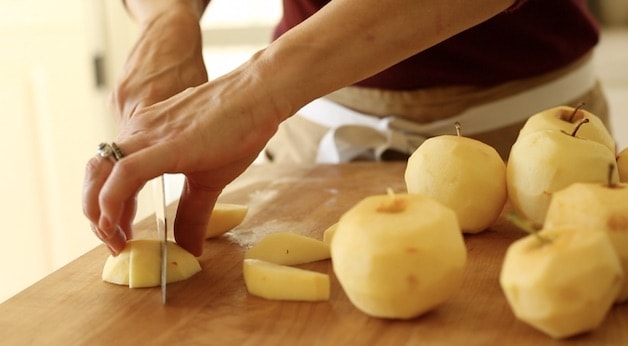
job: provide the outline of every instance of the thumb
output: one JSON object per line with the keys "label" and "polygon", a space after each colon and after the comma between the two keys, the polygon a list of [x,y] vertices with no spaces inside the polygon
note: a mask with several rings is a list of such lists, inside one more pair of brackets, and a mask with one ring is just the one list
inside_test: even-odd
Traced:
{"label": "thumb", "polygon": [[186,179],[177,210],[174,227],[175,240],[179,245],[197,257],[203,254],[203,243],[205,239],[206,231],[210,216],[220,192],[219,190],[211,190],[191,183],[187,177]]}

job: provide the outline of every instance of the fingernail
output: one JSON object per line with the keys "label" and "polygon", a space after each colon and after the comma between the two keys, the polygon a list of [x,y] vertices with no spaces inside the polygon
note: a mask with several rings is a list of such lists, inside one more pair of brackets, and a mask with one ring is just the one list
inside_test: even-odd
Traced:
{"label": "fingernail", "polygon": [[107,241],[107,245],[114,256],[118,254],[125,248],[127,239],[125,234],[120,227],[115,227],[115,231],[112,235]]}
{"label": "fingernail", "polygon": [[106,218],[101,218],[98,223],[97,228],[100,232],[103,237],[103,241],[105,239],[109,239],[115,232],[115,231],[110,221]]}

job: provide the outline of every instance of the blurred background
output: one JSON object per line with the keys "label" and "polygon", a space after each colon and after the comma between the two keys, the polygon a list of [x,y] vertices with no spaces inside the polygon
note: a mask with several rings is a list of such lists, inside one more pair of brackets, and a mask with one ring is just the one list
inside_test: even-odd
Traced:
{"label": "blurred background", "polygon": [[[117,130],[113,116],[107,105],[107,99],[137,33],[134,23],[129,19],[120,0],[67,0],[47,1],[25,0],[0,0],[0,103],[4,114],[0,119],[0,144],[3,158],[0,173],[0,303],[6,299],[99,244],[82,213],[81,196],[85,162],[94,155],[99,142],[114,140]],[[274,25],[281,13],[280,0],[213,0],[202,21],[204,52],[210,78],[215,78],[233,69],[266,44]],[[602,41],[596,54],[596,63],[605,89],[609,97],[612,118],[620,148],[628,146],[628,6],[627,0],[588,1],[603,25]],[[140,195],[138,219],[144,218],[153,211],[149,188]],[[170,200],[177,198],[180,182],[179,176],[169,176],[167,194]]]}

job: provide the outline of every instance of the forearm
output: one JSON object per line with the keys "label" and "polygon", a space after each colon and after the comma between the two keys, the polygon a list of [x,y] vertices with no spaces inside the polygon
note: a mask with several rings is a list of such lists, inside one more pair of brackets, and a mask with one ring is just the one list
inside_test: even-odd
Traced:
{"label": "forearm", "polygon": [[275,41],[259,57],[263,78],[270,81],[271,94],[283,107],[285,118],[313,99],[370,76],[408,57],[426,49],[503,11],[513,4],[514,0],[463,1],[457,0],[334,0],[316,14]]}
{"label": "forearm", "polygon": [[143,23],[151,21],[153,18],[166,11],[178,10],[185,10],[195,15],[200,19],[210,0],[124,0],[125,5],[130,15],[138,22]]}

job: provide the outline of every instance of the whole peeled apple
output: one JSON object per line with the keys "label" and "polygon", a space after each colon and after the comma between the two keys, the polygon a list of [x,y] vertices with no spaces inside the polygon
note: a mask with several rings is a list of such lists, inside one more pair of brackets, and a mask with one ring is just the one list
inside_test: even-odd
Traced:
{"label": "whole peeled apple", "polygon": [[621,151],[620,151],[618,155],[616,160],[619,173],[620,181],[623,182],[628,183],[628,148],[625,148]]}
{"label": "whole peeled apple", "polygon": [[547,229],[520,239],[511,244],[506,253],[500,275],[500,284],[510,306],[518,319],[555,338],[564,338],[594,330],[602,323],[620,289],[624,274],[607,234],[603,232],[586,232],[575,227],[562,227],[554,229]]}
{"label": "whole peeled apple", "polygon": [[[508,198],[514,209],[522,216],[529,219],[539,226],[543,225],[548,206],[553,193],[562,189],[576,182],[594,182],[603,183],[607,181],[607,173],[598,167],[607,167],[609,162],[614,162],[616,156],[607,147],[597,142],[576,136],[582,124],[586,126],[586,118],[570,134],[559,130],[542,130],[533,132],[519,138],[512,147],[507,165],[507,176]],[[613,174],[615,182],[618,178],[616,169]]]}
{"label": "whole peeled apple", "polygon": [[429,138],[416,149],[408,160],[404,177],[408,193],[422,194],[433,198],[450,208],[456,213],[462,231],[466,233],[478,233],[488,228],[500,215],[507,200],[506,173],[506,165],[494,148],[477,140],[461,136],[459,130],[459,124],[456,124],[458,135],[445,135]]}
{"label": "whole peeled apple", "polygon": [[334,273],[351,302],[361,311],[375,317],[405,319],[416,317],[436,308],[448,300],[460,287],[467,256],[464,240],[454,212],[430,197],[410,194],[388,194],[368,197],[359,202],[341,217],[331,244],[331,255]]}
{"label": "whole peeled apple", "polygon": [[[545,227],[553,228],[554,227],[571,226],[583,231],[594,232],[601,231],[607,233],[615,251],[622,265],[624,272],[628,274],[628,184],[575,183],[564,189],[555,193],[550,203],[545,222]],[[628,301],[628,280],[625,280],[616,301],[623,302]]]}
{"label": "whole peeled apple", "polygon": [[531,116],[526,122],[520,131],[519,138],[535,131],[553,129],[567,132],[571,132],[575,125],[584,119],[588,119],[591,123],[585,128],[583,127],[578,133],[579,137],[586,138],[597,142],[605,146],[613,152],[615,152],[616,144],[614,139],[604,124],[599,117],[579,107],[575,108],[567,106],[559,106],[542,111]]}

